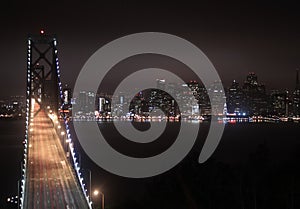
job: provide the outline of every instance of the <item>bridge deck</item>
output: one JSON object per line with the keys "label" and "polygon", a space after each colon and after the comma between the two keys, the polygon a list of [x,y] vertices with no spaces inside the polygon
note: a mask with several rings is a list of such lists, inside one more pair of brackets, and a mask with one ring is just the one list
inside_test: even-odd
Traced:
{"label": "bridge deck", "polygon": [[30,125],[29,141],[28,164],[27,171],[26,188],[24,202],[24,208],[29,209],[86,209],[88,208],[87,204],[78,184],[67,158],[51,121],[51,120],[42,109],[34,118],[31,127]]}

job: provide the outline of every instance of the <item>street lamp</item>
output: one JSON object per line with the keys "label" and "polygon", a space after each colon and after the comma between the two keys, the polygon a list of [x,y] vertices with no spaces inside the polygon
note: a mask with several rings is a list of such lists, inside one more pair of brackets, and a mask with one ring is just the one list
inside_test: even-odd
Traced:
{"label": "street lamp", "polygon": [[92,173],[90,169],[86,169],[89,173],[89,193],[90,201],[93,202],[92,199],[92,197],[96,198],[97,197],[100,195],[101,195],[101,209],[104,209],[105,207],[105,198],[104,193],[97,189],[95,189],[92,193]]}
{"label": "street lamp", "polygon": [[93,191],[93,195],[94,197],[98,197],[99,193],[101,196],[101,209],[104,209],[105,205],[104,201],[105,199],[104,195],[101,191],[96,189],[96,190]]}
{"label": "street lamp", "polygon": [[94,196],[98,196],[99,192],[98,190],[94,190],[93,194]]}
{"label": "street lamp", "polygon": [[71,141],[68,137],[65,141],[64,139],[64,147],[67,154],[67,159],[69,156],[69,144]]}

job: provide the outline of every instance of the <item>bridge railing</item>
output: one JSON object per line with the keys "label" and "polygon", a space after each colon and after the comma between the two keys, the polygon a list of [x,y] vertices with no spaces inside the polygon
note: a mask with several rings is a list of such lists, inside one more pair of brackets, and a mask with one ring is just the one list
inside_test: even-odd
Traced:
{"label": "bridge railing", "polygon": [[24,145],[24,149],[23,154],[24,152],[24,158],[22,164],[22,170],[21,185],[20,204],[18,207],[19,207],[22,209],[24,208],[24,202],[26,189],[25,185],[26,186],[25,182],[27,177],[27,171],[28,147],[28,143],[29,125],[29,116],[31,119],[30,110],[31,107],[29,107],[30,103],[28,98],[26,101],[26,119],[25,124],[26,122],[25,129],[25,134]]}
{"label": "bridge railing", "polygon": [[22,209],[24,208],[24,201],[26,188],[25,185],[27,169],[27,161],[28,147],[28,143],[29,125],[30,121],[29,119],[31,111],[29,110],[33,108],[32,105],[30,108],[31,101],[30,101],[31,81],[31,64],[32,60],[31,51],[32,49],[31,40],[28,40],[27,45],[27,78],[26,97],[26,111],[25,130],[24,145],[24,149],[23,154],[24,152],[24,158],[22,163],[22,167],[21,188],[21,194],[17,194],[20,195],[20,203],[19,207]]}
{"label": "bridge railing", "polygon": [[[67,120],[67,119],[64,115],[63,119],[64,123],[64,129],[66,130],[66,134],[68,142],[69,150],[70,150],[70,154],[72,158],[73,165],[76,173],[77,178],[80,184],[81,189],[84,195],[88,205],[90,209],[92,209],[92,203],[88,194],[87,190],[83,181],[83,179],[78,162],[75,152],[74,145],[71,135],[69,127]],[[57,75],[58,86],[60,101],[60,105],[61,103],[60,109],[64,108],[63,107],[64,99],[63,91],[62,90],[62,86],[60,78],[60,70],[58,56],[57,43],[56,38],[53,42],[53,46],[54,52],[55,63]]]}

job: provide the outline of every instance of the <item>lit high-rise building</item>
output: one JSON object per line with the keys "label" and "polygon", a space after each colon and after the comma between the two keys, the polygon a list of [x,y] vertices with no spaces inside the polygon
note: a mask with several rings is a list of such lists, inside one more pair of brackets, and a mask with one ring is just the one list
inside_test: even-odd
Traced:
{"label": "lit high-rise building", "polygon": [[71,104],[72,92],[70,88],[64,88],[63,91],[63,99],[64,105],[69,105]]}
{"label": "lit high-rise building", "polygon": [[245,95],[246,101],[246,105],[250,116],[251,115],[264,115],[268,114],[269,108],[268,102],[268,98],[266,94],[266,89],[264,85],[258,83],[258,79],[255,73],[251,72],[250,72],[247,77],[244,83],[243,87],[243,91]]}
{"label": "lit high-rise building", "polygon": [[238,114],[236,115],[243,114],[248,114],[248,110],[246,108],[245,100],[245,96],[239,84],[239,83],[234,80],[233,81],[231,85],[227,90],[226,95],[227,96],[226,100],[227,104],[227,112],[231,114]]}
{"label": "lit high-rise building", "polygon": [[157,89],[164,90],[165,90],[166,84],[166,83],[165,79],[158,79],[156,80],[157,88]]}
{"label": "lit high-rise building", "polygon": [[80,111],[85,111],[85,110],[87,106],[87,102],[86,91],[80,91],[79,94],[79,96],[77,100],[76,101],[76,105],[78,105]]}
{"label": "lit high-rise building", "polygon": [[94,112],[96,110],[95,99],[95,93],[93,92],[87,92],[87,96],[86,94],[87,100],[87,106],[86,111],[89,112]]}
{"label": "lit high-rise building", "polygon": [[282,91],[275,90],[271,91],[271,96],[270,94],[271,99],[272,111],[272,115],[283,116],[289,116],[289,106],[288,91]]}
{"label": "lit high-rise building", "polygon": [[294,116],[299,117],[300,115],[300,88],[299,73],[299,69],[297,69],[296,72],[296,85],[293,95],[293,114]]}

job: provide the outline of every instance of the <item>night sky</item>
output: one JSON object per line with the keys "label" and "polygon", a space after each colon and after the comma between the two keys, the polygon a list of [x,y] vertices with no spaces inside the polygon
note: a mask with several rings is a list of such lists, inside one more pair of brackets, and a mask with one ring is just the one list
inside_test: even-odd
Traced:
{"label": "night sky", "polygon": [[38,33],[42,27],[48,34],[56,34],[58,38],[58,47],[63,83],[73,85],[80,70],[89,57],[101,46],[117,38],[136,32],[162,32],[174,34],[190,41],[200,48],[209,58],[215,66],[225,86],[229,85],[233,79],[243,82],[249,71],[255,72],[258,76],[260,82],[266,84],[268,90],[273,89],[295,89],[295,69],[300,66],[300,7],[287,1],[272,1],[252,3],[246,3],[242,1],[235,3],[220,3],[211,1],[205,3],[191,4],[186,1],[180,3],[161,3],[153,1],[146,1],[142,3],[129,3],[122,1],[117,3],[87,2],[78,3],[74,1],[65,2],[61,1],[6,1],[5,3],[1,2],[0,11],[0,43],[1,47],[0,54],[1,69],[0,84],[0,97],[19,94],[25,94],[26,60],[26,38],[29,33]]}

